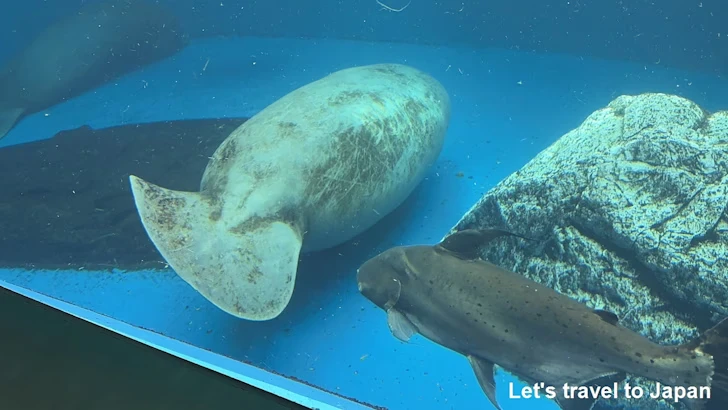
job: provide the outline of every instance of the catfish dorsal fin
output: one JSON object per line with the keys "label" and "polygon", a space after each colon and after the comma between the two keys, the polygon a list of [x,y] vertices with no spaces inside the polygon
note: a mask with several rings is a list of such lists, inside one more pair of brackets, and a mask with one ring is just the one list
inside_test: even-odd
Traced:
{"label": "catfish dorsal fin", "polygon": [[607,310],[595,309],[594,312],[596,314],[604,321],[613,325],[617,325],[619,321],[619,319],[617,315]]}
{"label": "catfish dorsal fin", "polygon": [[468,229],[456,232],[448,236],[436,246],[456,255],[463,259],[475,259],[479,258],[479,248],[491,241],[499,237],[506,236],[513,236],[528,240],[530,239],[514,233],[499,229],[491,228],[487,229]]}

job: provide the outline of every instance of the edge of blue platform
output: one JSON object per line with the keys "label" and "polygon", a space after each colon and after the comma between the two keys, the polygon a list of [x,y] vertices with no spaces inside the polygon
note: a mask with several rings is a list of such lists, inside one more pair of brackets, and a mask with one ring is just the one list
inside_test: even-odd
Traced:
{"label": "edge of blue platform", "polygon": [[0,280],[0,286],[16,293],[123,336],[190,362],[214,371],[309,408],[319,410],[329,410],[344,409],[349,410],[372,409],[370,407],[286,378],[229,358],[153,332],[135,327],[129,324],[19,286]]}

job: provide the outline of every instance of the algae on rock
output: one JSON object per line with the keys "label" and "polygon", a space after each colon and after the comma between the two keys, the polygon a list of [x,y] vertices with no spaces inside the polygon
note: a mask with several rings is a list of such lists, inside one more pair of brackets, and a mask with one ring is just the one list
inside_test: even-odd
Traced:
{"label": "algae on rock", "polygon": [[[709,114],[694,103],[678,96],[662,94],[617,97],[606,107],[593,113],[577,128],[566,134],[522,168],[491,189],[464,215],[450,232],[471,228],[498,227],[535,238],[538,242],[496,241],[481,250],[483,258],[545,284],[594,308],[607,309],[619,315],[622,324],[661,344],[678,344],[691,339],[728,313],[728,195],[728,111]],[[665,404],[646,399],[639,403],[640,408],[664,408]]]}

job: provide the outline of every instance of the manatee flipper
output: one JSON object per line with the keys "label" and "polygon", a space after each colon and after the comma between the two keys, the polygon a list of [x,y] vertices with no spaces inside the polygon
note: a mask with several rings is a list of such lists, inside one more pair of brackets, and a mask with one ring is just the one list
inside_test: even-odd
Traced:
{"label": "manatee flipper", "polygon": [[0,109],[0,140],[9,133],[9,132],[16,124],[23,115],[25,113],[25,109],[21,108],[11,108],[7,109]]}
{"label": "manatee flipper", "polygon": [[179,276],[212,303],[232,315],[250,320],[268,320],[277,317],[287,305],[293,293],[302,237],[298,231],[284,222],[273,220],[257,222],[249,230],[238,231],[218,221],[223,219],[213,217],[219,210],[213,207],[207,198],[196,192],[181,192],[166,189],[150,183],[132,175],[129,180],[138,212],[148,235],[160,253]]}

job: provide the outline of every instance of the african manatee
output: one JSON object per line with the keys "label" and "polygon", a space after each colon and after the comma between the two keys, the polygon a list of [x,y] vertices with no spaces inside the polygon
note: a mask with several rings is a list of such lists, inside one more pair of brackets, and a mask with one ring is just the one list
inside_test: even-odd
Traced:
{"label": "african manatee", "polygon": [[325,249],[342,243],[367,229],[402,203],[422,179],[441,151],[450,117],[450,100],[444,87],[429,75],[407,66],[392,64],[379,64],[344,69],[295,90],[268,106],[231,133],[212,156],[202,178],[200,192],[181,192],[165,189],[131,175],[130,180],[138,212],[149,236],[161,254],[178,275],[219,308],[237,317],[253,320],[267,320],[277,317],[287,305],[292,295],[300,253]]}
{"label": "african manatee", "polygon": [[0,69],[0,138],[4,137],[23,117],[51,107],[65,100],[70,99],[113,79],[174,54],[187,44],[187,36],[180,31],[175,17],[154,3],[143,0],[107,0],[100,2],[90,2],[69,17],[55,23],[46,29]]}

